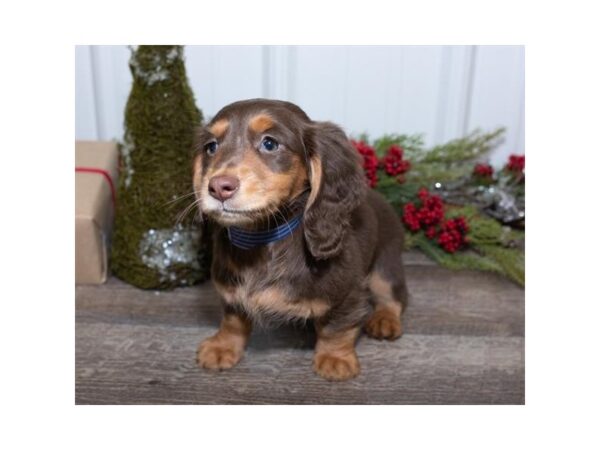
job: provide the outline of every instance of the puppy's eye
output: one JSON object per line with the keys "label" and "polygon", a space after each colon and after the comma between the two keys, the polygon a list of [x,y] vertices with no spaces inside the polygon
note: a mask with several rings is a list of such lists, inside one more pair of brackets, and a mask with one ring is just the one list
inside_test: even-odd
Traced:
{"label": "puppy's eye", "polygon": [[215,141],[211,141],[204,146],[204,149],[208,155],[212,155],[216,152],[218,147],[218,143]]}
{"label": "puppy's eye", "polygon": [[260,145],[260,150],[265,150],[263,151],[271,152],[277,150],[279,146],[278,142],[272,138],[268,137],[265,137],[262,141]]}

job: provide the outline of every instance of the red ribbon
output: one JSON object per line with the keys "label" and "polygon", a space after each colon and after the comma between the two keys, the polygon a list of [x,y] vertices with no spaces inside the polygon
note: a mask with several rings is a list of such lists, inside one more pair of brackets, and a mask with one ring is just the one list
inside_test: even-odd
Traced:
{"label": "red ribbon", "polygon": [[75,170],[77,172],[90,173],[94,173],[102,175],[106,179],[108,183],[110,188],[113,205],[114,207],[116,204],[116,193],[114,185],[111,177],[109,172],[105,170],[97,168],[89,167],[76,167]]}

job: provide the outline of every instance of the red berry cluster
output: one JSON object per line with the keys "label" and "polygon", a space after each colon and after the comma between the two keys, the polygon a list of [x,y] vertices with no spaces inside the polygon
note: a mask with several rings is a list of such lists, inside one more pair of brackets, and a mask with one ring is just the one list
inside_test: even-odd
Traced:
{"label": "red berry cluster", "polygon": [[411,201],[404,206],[403,213],[403,220],[408,227],[412,231],[418,231],[421,227],[419,219],[419,212],[416,207]]}
{"label": "red berry cluster", "polygon": [[434,226],[440,222],[444,216],[444,209],[442,199],[438,196],[430,195],[427,189],[422,188],[419,192],[418,196],[421,202],[421,207],[417,209],[417,208],[411,201],[404,206],[403,220],[411,231],[416,231],[422,228]]}
{"label": "red berry cluster", "polygon": [[411,165],[409,161],[403,159],[404,150],[399,146],[394,144],[390,146],[385,156],[380,160],[378,160],[375,149],[363,141],[356,141],[352,140],[351,142],[355,148],[361,155],[363,159],[363,166],[368,184],[373,188],[378,184],[377,170],[380,168],[384,169],[387,174],[396,177],[397,183],[403,183],[405,179],[403,174],[410,170]]}
{"label": "red berry cluster", "polygon": [[453,253],[465,245],[467,241],[466,234],[469,229],[465,219],[461,217],[453,219],[444,220],[444,204],[439,196],[431,195],[426,189],[422,188],[418,194],[419,199],[421,204],[419,208],[412,202],[407,203],[404,207],[403,221],[413,233],[423,228],[426,238],[436,240],[439,245],[449,253]]}
{"label": "red berry cluster", "polygon": [[525,165],[525,155],[514,155],[514,154],[509,156],[509,160],[505,167],[507,170],[518,173],[518,174],[523,173]]}
{"label": "red berry cluster", "polygon": [[403,160],[403,149],[397,145],[392,145],[388,150],[387,155],[382,159],[383,166],[387,174],[393,176],[397,176],[402,174],[408,171],[411,166],[409,160]]}
{"label": "red berry cluster", "polygon": [[361,141],[351,141],[356,150],[362,155],[363,159],[363,166],[368,183],[370,187],[374,188],[378,182],[377,176],[378,160],[374,148]]}
{"label": "red berry cluster", "polygon": [[458,218],[446,220],[441,226],[441,230],[438,236],[437,241],[441,247],[449,253],[453,253],[465,245],[467,241],[466,234],[468,232],[469,228],[464,217],[456,217]]}
{"label": "red berry cluster", "polygon": [[487,164],[476,164],[473,171],[473,174],[480,177],[485,178],[491,178],[493,174],[493,168],[491,165]]}

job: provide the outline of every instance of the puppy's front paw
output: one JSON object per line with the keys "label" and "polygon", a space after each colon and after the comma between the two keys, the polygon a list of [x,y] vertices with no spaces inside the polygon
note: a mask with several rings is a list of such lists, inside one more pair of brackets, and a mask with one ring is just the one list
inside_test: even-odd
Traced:
{"label": "puppy's front paw", "polygon": [[200,344],[197,353],[197,362],[199,366],[209,369],[229,369],[238,363],[243,355],[243,349],[231,342],[225,341],[215,336],[213,336]]}
{"label": "puppy's front paw", "polygon": [[313,366],[314,371],[319,375],[328,380],[335,381],[340,381],[350,379],[356,376],[360,373],[360,365],[356,353],[353,351],[342,355],[330,353],[317,353],[315,356]]}
{"label": "puppy's front paw", "polygon": [[402,326],[399,317],[392,311],[385,309],[380,309],[382,310],[375,311],[367,321],[365,328],[366,333],[372,338],[393,340],[399,338],[402,334]]}

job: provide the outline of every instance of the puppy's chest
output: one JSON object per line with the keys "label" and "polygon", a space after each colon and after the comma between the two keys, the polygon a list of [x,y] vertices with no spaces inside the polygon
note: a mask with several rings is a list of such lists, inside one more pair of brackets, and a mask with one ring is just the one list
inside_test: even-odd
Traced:
{"label": "puppy's chest", "polygon": [[226,303],[240,307],[252,316],[281,316],[289,318],[309,319],[323,316],[329,309],[329,303],[323,298],[308,298],[303,296],[292,286],[287,283],[277,281],[251,271],[242,271],[237,274],[236,283],[228,284],[213,280],[215,287]]}

